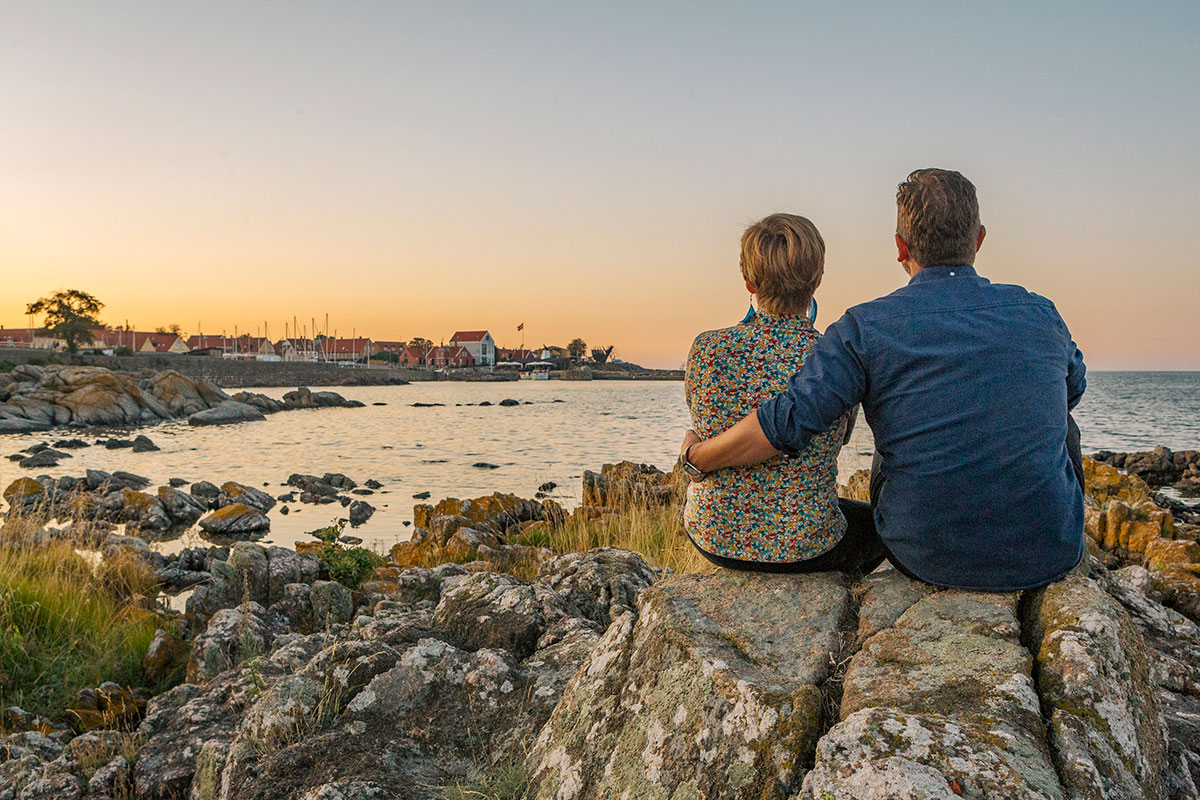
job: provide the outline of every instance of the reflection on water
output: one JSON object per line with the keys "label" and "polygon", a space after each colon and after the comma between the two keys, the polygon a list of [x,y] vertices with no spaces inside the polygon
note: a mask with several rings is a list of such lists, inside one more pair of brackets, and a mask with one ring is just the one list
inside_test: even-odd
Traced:
{"label": "reflection on water", "polygon": [[[556,482],[555,497],[569,506],[578,500],[582,471],[625,458],[669,467],[688,422],[679,382],[533,382],[493,383],[423,383],[394,387],[342,387],[339,393],[367,404],[364,408],[299,410],[268,416],[267,421],[228,426],[194,428],[179,420],[144,430],[163,450],[144,454],[93,447],[77,450],[57,468],[30,472],[0,460],[0,486],[28,474],[82,475],[86,468],[130,471],[150,478],[157,487],[172,477],[221,483],[230,479],[256,486],[276,496],[293,490],[283,485],[291,473],[343,472],[360,484],[373,477],[384,489],[365,499],[378,509],[372,520],[353,533],[382,548],[407,538],[415,494],[428,491],[434,501],[445,496],[471,497],[496,491],[532,496],[542,483]],[[342,506],[289,503],[290,515],[271,510],[272,529],[265,542],[290,545],[305,533],[346,514]],[[30,436],[0,436],[0,454],[13,453],[36,442],[77,435],[66,431]],[[195,530],[174,546],[205,543]],[[512,408],[496,405],[507,397],[523,403]],[[257,390],[279,398],[288,388]],[[479,461],[497,465],[496,469],[473,468]],[[414,408],[413,403],[442,404]]]}
{"label": "reflection on water", "polygon": [[[689,420],[679,382],[567,382],[421,383],[397,387],[344,387],[340,393],[368,404],[364,408],[291,411],[269,416],[265,422],[195,429],[176,421],[145,430],[163,450],[149,453],[89,448],[76,451],[49,475],[82,475],[85,468],[132,471],[164,486],[170,477],[221,482],[234,479],[278,495],[292,490],[283,485],[290,473],[343,472],[361,484],[370,477],[383,483],[383,490],[365,499],[379,509],[369,523],[354,532],[370,544],[385,548],[408,537],[415,493],[429,492],[433,500],[447,496],[470,497],[497,491],[531,496],[543,482],[556,482],[556,498],[568,505],[577,502],[582,471],[625,458],[670,468]],[[1086,453],[1099,449],[1140,450],[1162,443],[1174,449],[1200,448],[1200,373],[1092,373],[1086,397],[1077,412]],[[290,515],[272,510],[272,531],[264,541],[288,545],[346,512],[339,506],[290,504]],[[870,465],[872,446],[869,428],[861,420],[838,460],[842,475]],[[58,432],[33,436],[0,435],[0,455],[11,453],[37,442],[60,438]],[[0,487],[29,472],[8,461],[0,461]],[[194,530],[172,546],[205,544]],[[509,396],[523,403],[512,408],[494,405]],[[478,461],[498,465],[497,469],[473,468]],[[261,390],[277,398],[288,389]],[[414,403],[443,404],[415,408]],[[467,405],[489,400],[491,406]]]}

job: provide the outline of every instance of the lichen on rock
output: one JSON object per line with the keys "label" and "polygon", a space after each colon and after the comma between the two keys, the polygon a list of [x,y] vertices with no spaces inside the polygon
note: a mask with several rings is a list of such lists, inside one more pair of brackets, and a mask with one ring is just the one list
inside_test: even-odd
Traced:
{"label": "lichen on rock", "polygon": [[851,603],[843,578],[836,574],[798,575],[737,574],[725,571],[709,575],[684,575],[661,581],[643,593],[637,612],[627,611],[615,619],[566,689],[562,700],[539,736],[528,762],[534,777],[533,797],[550,798],[651,797],[786,797],[799,778],[799,756],[815,745],[823,709],[819,686],[831,672],[832,655],[840,649],[843,624]]}

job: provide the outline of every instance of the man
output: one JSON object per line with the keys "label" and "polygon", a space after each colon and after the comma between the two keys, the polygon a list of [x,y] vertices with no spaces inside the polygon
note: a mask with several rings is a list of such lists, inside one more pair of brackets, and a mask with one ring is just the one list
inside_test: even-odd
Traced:
{"label": "man", "polygon": [[722,433],[704,442],[689,431],[680,455],[694,479],[719,468],[757,463],[782,453],[793,456],[858,402],[873,433],[877,453],[870,486],[874,523],[889,560],[906,574],[932,584],[985,591],[1013,591],[1042,586],[1067,574],[1083,554],[1082,472],[1077,429],[1069,416],[1085,390],[1083,358],[1052,302],[1015,285],[992,284],[971,266],[985,237],[974,186],[958,172],[926,168],[912,173],[898,188],[897,252],[911,281],[887,296],[853,307],[828,329],[786,390]]}

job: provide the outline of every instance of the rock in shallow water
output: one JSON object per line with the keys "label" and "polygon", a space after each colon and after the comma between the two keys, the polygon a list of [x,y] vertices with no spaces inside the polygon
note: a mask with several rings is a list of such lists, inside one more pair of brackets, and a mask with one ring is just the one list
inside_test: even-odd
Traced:
{"label": "rock in shallow water", "polygon": [[201,528],[209,533],[234,538],[253,534],[270,529],[270,519],[257,509],[241,503],[236,503],[231,505],[225,506],[201,519],[199,523]]}
{"label": "rock in shallow water", "polygon": [[260,410],[252,406],[234,401],[227,401],[215,407],[195,413],[188,417],[188,425],[197,426],[232,424],[241,422],[265,420],[265,416]]}

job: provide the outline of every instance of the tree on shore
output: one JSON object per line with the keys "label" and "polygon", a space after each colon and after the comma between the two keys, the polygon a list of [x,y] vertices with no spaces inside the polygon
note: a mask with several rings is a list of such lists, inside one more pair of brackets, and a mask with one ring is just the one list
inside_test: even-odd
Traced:
{"label": "tree on shore", "polygon": [[88,293],[73,289],[60,291],[29,304],[25,313],[32,315],[45,314],[45,329],[52,335],[62,340],[66,345],[68,352],[74,353],[78,351],[79,345],[90,343],[93,339],[92,330],[103,326],[96,316],[105,305]]}
{"label": "tree on shore", "polygon": [[419,348],[425,350],[427,350],[433,346],[432,341],[423,337],[414,337],[407,342],[409,347]]}
{"label": "tree on shore", "polygon": [[583,358],[587,351],[587,346],[585,341],[577,337],[568,344],[568,354],[573,360],[578,360]]}
{"label": "tree on shore", "polygon": [[166,326],[161,326],[157,327],[155,332],[158,334],[169,335],[181,335],[181,326],[176,323],[172,323]]}

